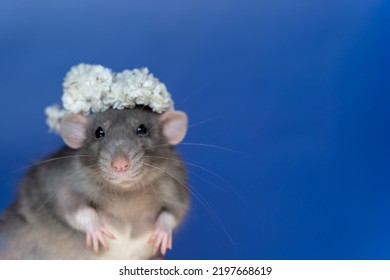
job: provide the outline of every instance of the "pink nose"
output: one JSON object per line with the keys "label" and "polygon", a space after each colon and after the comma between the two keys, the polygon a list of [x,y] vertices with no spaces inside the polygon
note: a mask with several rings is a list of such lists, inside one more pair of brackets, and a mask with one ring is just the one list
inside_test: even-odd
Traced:
{"label": "pink nose", "polygon": [[113,159],[111,163],[111,167],[116,171],[124,171],[128,170],[130,163],[129,159],[126,157],[122,156],[118,156],[114,158]]}

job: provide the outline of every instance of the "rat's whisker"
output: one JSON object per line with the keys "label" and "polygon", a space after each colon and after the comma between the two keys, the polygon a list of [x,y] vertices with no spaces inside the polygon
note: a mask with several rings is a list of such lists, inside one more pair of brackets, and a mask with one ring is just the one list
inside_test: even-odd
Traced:
{"label": "rat's whisker", "polygon": [[[235,190],[231,184],[221,176],[214,172],[206,168],[199,165],[195,164],[191,162],[186,161],[175,158],[171,158],[158,156],[153,156],[145,155],[145,157],[150,158],[154,158],[171,160],[176,161],[181,161],[187,165],[190,166],[201,169],[202,170],[216,177],[222,181],[224,183],[231,189],[234,191],[236,191]],[[224,190],[223,188],[218,187],[219,189]],[[211,184],[216,186],[216,185],[210,182]],[[202,177],[198,176],[199,177],[202,179]],[[195,175],[196,174],[192,173],[193,174]]]}
{"label": "rat's whisker", "polygon": [[151,164],[147,163],[143,163],[147,166],[157,169],[170,176],[179,183],[184,186],[187,190],[203,203],[203,202],[191,188],[189,188],[189,184],[187,185],[184,181],[173,174],[167,170],[158,166]]}
{"label": "rat's whisker", "polygon": [[158,196],[155,185],[153,184],[155,183],[151,183],[151,186],[154,192],[156,201],[158,201]]}
{"label": "rat's whisker", "polygon": [[161,168],[161,167],[145,163],[145,165],[158,169],[163,172],[167,174],[188,189],[191,194],[211,213],[220,225],[230,241],[234,246],[236,244],[235,243],[228,232],[226,228],[218,216],[215,211],[205,199],[203,198],[193,190],[190,188],[184,182],[165,169]]}
{"label": "rat's whisker", "polygon": [[211,84],[213,84],[213,81],[209,80],[211,81],[208,82],[204,85],[195,90],[191,93],[189,94],[183,99],[177,103],[176,102],[175,107],[179,107],[183,104],[185,103],[196,95],[198,95],[200,91],[201,92],[210,87]]}
{"label": "rat's whisker", "polygon": [[191,175],[196,177],[210,185],[216,189],[223,192],[227,192],[226,191],[223,187],[221,187],[206,179],[192,171],[188,170],[188,173]]}
{"label": "rat's whisker", "polygon": [[[181,162],[184,162],[186,165],[195,167],[205,171],[215,176],[225,183],[227,185],[230,187],[228,182],[220,176],[217,174],[208,169],[198,165],[194,164],[190,162],[181,160],[176,158],[172,158],[156,156],[151,156],[145,155],[146,158],[152,158],[163,159]],[[205,182],[213,186],[217,189],[223,191],[225,191],[225,189],[215,184],[210,181],[205,179],[197,174],[188,170],[188,172],[204,181]]]}
{"label": "rat's whisker", "polygon": [[[231,152],[240,154],[244,154],[243,152],[229,148],[221,146],[211,144],[201,143],[195,143],[182,142],[177,144],[178,145],[183,145],[196,146],[200,146],[205,147],[218,149]],[[145,149],[151,149],[155,148],[169,146],[173,146],[170,144],[162,144],[158,145],[152,145],[154,146],[145,147]]]}
{"label": "rat's whisker", "polygon": [[148,132],[153,130],[153,129],[157,127],[157,125],[159,125],[161,121],[160,122],[160,118],[158,118],[156,122],[152,123],[151,127],[148,128]]}
{"label": "rat's whisker", "polygon": [[211,121],[214,120],[218,119],[220,117],[210,117],[212,118],[208,118],[204,120],[197,122],[188,126],[188,129],[203,124]]}
{"label": "rat's whisker", "polygon": [[[176,176],[172,173],[169,171],[168,170],[156,165],[144,162],[144,165],[157,169],[169,175],[173,178],[178,182],[182,184],[187,188],[188,188],[188,187],[184,181]],[[191,191],[190,189],[189,191]]]}
{"label": "rat's whisker", "polygon": [[54,158],[49,159],[45,160],[29,165],[22,167],[16,170],[18,171],[29,168],[42,164],[54,161],[57,161],[63,159],[67,159],[81,157],[97,157],[94,155],[74,155],[70,156],[65,156]]}
{"label": "rat's whisker", "polygon": [[229,148],[221,146],[211,144],[201,143],[194,143],[182,142],[177,145],[184,145],[197,146],[201,146],[206,147],[219,149],[227,151],[236,153],[243,154],[243,152]]}

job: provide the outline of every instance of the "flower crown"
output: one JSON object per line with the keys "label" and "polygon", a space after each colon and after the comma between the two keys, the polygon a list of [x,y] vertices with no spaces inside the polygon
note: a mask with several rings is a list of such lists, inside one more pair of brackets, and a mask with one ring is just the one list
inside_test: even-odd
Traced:
{"label": "flower crown", "polygon": [[147,68],[136,69],[132,70],[125,70],[119,73],[115,73],[111,70],[100,65],[81,64],[72,67],[65,77],[63,84],[63,94],[62,98],[63,108],[61,108],[57,105],[46,107],[45,112],[47,116],[47,123],[51,131],[59,133],[61,120],[65,115],[72,114],[80,114],[89,115],[92,113],[103,112],[110,108],[121,110],[127,108],[133,108],[137,105],[142,105],[150,107],[154,112],[161,113],[173,108],[173,101],[170,94],[167,90],[166,86],[151,74]]}

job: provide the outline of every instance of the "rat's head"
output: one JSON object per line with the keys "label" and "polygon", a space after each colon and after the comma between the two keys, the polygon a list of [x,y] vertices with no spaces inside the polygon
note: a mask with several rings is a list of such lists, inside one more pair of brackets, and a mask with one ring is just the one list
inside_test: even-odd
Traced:
{"label": "rat's head", "polygon": [[132,109],[116,110],[112,109],[92,115],[88,117],[77,114],[65,116],[61,122],[61,134],[66,144],[71,148],[79,150],[80,160],[83,166],[88,169],[95,178],[119,187],[130,188],[145,179],[146,170],[150,169],[152,163],[159,159],[169,158],[172,146],[183,140],[187,130],[187,117],[185,113],[176,111],[169,111],[162,114],[155,113],[146,107]]}

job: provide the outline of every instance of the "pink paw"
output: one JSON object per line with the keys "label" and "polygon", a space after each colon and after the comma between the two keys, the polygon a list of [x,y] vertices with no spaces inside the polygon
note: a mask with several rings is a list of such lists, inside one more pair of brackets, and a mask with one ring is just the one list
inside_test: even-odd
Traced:
{"label": "pink paw", "polygon": [[87,231],[86,236],[86,243],[87,247],[89,247],[93,246],[93,249],[96,254],[100,253],[99,252],[99,242],[103,247],[106,251],[110,250],[105,240],[104,235],[113,240],[115,239],[115,236],[107,230],[105,228],[102,224],[100,227],[94,230]]}
{"label": "pink paw", "polygon": [[153,233],[148,242],[150,244],[154,243],[153,250],[154,255],[158,250],[160,247],[160,251],[164,256],[166,253],[167,249],[172,249],[172,230],[165,228],[156,227]]}

